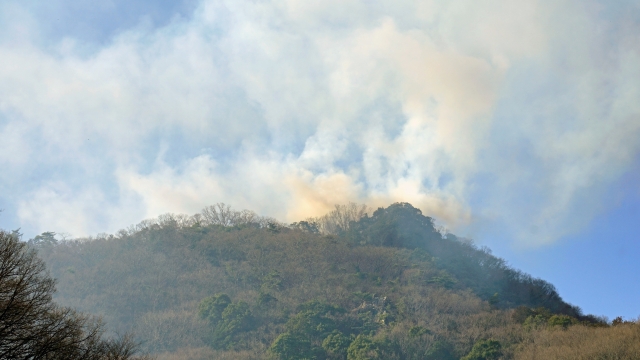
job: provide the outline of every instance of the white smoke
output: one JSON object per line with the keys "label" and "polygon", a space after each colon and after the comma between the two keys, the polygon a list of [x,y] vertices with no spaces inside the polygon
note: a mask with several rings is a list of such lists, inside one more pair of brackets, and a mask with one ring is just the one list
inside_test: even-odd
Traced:
{"label": "white smoke", "polygon": [[3,37],[0,43],[0,128],[0,164],[8,171],[0,177],[13,191],[4,199],[14,205],[22,226],[38,231],[62,231],[80,235],[117,229],[164,212],[195,213],[211,203],[223,202],[289,221],[325,214],[337,203],[353,201],[381,207],[395,201],[409,201],[455,230],[488,219],[505,225],[520,242],[532,245],[551,242],[583,226],[608,203],[604,192],[635,163],[639,151],[640,121],[640,45],[637,9],[610,6],[597,1],[399,1],[242,1],[204,0],[190,19],[178,19],[163,28],[136,27],[120,34],[102,48],[90,53],[74,39],[57,40],[55,46],[39,47],[34,23],[4,20],[2,29],[21,36],[20,43]]}

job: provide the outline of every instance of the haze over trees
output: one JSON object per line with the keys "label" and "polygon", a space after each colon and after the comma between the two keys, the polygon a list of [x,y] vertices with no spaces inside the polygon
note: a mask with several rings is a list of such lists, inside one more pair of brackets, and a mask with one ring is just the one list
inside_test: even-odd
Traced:
{"label": "haze over trees", "polygon": [[57,242],[53,233],[45,233],[30,241],[59,283],[55,301],[102,317],[112,333],[135,333],[144,351],[163,359],[469,359],[599,358],[640,359],[640,325],[619,318],[611,324],[602,318],[583,314],[579,308],[563,301],[552,284],[509,267],[505,261],[492,255],[490,251],[435,227],[434,220],[406,202],[373,211],[358,204],[339,205],[327,215],[286,225],[246,210],[238,212],[223,204],[214,205],[193,216],[167,214],[109,235]]}
{"label": "haze over trees", "polygon": [[[25,242],[19,242],[19,235],[17,231],[11,234],[0,231],[0,359],[26,360],[49,359],[143,359],[134,356],[136,346],[131,337],[125,336],[118,339],[102,339],[103,329],[99,320],[66,307],[57,306],[52,300],[52,296],[55,291],[55,281],[46,273],[44,262],[38,258],[34,249],[30,249]],[[34,243],[50,246],[56,242],[39,241],[53,238],[54,233],[45,233],[43,237],[37,237]]]}

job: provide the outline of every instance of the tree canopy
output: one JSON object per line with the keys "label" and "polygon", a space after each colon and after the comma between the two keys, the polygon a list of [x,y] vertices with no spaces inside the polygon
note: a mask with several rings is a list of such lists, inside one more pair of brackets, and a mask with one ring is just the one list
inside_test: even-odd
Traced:
{"label": "tree canopy", "polygon": [[513,269],[487,249],[439,229],[434,220],[406,202],[373,211],[355,204],[341,205],[327,215],[287,225],[244,211],[236,211],[221,203],[193,216],[167,214],[110,235],[70,241],[32,242],[59,281],[56,301],[88,312],[102,314],[112,329],[123,333],[135,329],[145,351],[166,359],[358,359],[365,358],[446,360],[491,357],[526,359],[524,349],[539,350],[560,332],[573,335],[587,329],[580,339],[601,334],[599,329],[612,329],[618,337],[606,344],[624,344],[634,337],[636,326],[620,320],[609,328],[605,320],[581,313],[580,309],[563,301],[552,284]]}
{"label": "tree canopy", "polygon": [[[134,359],[135,345],[131,337],[127,336],[117,339],[105,339],[101,337],[103,333],[102,325],[98,320],[68,308],[56,305],[51,299],[55,289],[55,282],[46,271],[44,262],[38,258],[36,251],[28,247],[26,243],[20,242],[16,235],[0,231],[0,358],[17,360],[58,359]],[[40,240],[49,241],[53,234],[49,233]]]}

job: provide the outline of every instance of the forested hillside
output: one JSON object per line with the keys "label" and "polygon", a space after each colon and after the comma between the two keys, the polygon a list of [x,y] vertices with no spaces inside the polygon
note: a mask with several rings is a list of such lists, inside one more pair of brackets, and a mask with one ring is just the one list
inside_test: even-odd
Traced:
{"label": "forested hillside", "polygon": [[142,343],[142,349],[163,359],[485,359],[597,358],[606,354],[618,359],[640,359],[640,325],[618,319],[612,325],[599,318],[581,313],[580,309],[563,301],[552,285],[511,268],[487,249],[478,249],[472,242],[437,229],[431,219],[409,204],[400,203],[368,213],[365,207],[352,204],[340,207],[323,217],[286,225],[247,211],[237,212],[219,203],[194,216],[168,215],[133,226],[116,234],[59,242],[48,232],[29,241],[47,263],[52,275],[58,279],[56,302],[102,316],[112,332],[121,333],[133,331]]}

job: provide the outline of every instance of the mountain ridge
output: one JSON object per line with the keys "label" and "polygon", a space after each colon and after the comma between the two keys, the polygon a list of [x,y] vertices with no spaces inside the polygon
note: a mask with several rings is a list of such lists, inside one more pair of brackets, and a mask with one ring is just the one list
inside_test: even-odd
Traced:
{"label": "mountain ridge", "polygon": [[309,219],[288,225],[244,211],[234,211],[224,204],[217,204],[194,216],[166,215],[117,233],[96,238],[62,242],[32,241],[59,281],[57,301],[104,317],[113,330],[118,332],[135,331],[147,351],[158,355],[162,359],[199,358],[300,358],[333,359],[395,358],[402,359],[460,359],[484,347],[494,348],[497,358],[524,358],[524,349],[534,343],[533,339],[557,328],[608,328],[607,320],[591,315],[584,315],[579,308],[563,301],[553,285],[511,268],[487,249],[478,248],[470,241],[436,229],[433,220],[408,203],[398,203],[368,213],[363,205],[342,205],[323,217]]}

